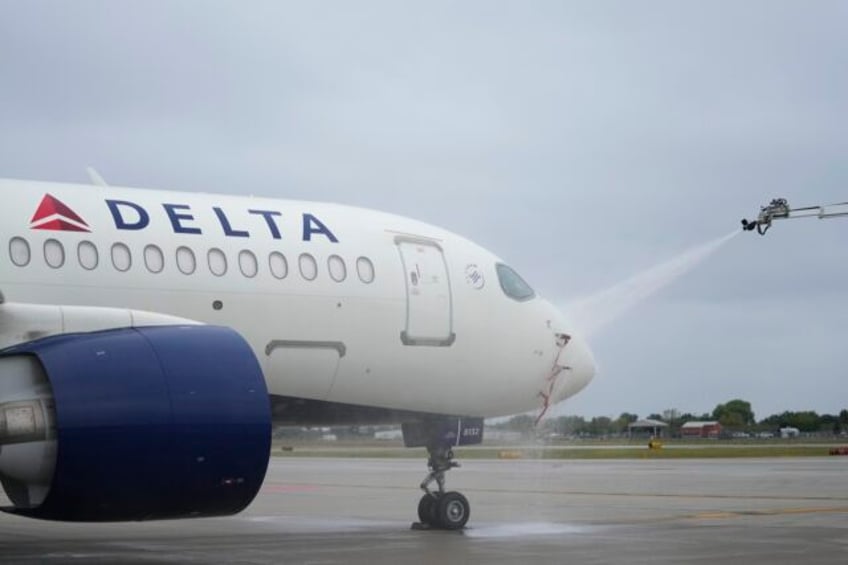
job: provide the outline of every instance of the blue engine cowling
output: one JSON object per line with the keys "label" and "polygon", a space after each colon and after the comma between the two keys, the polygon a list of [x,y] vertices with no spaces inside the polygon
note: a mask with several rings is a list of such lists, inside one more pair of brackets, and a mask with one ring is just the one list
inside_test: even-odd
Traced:
{"label": "blue engine cowling", "polygon": [[270,453],[271,424],[269,398],[260,365],[244,338],[229,328],[198,325],[145,327],[49,337],[10,348],[0,353],[0,361],[9,356],[35,356],[49,380],[55,412],[55,466],[46,497],[36,506],[11,508],[12,512],[36,518],[72,521],[121,521],[226,515],[239,512],[252,501],[264,480]]}

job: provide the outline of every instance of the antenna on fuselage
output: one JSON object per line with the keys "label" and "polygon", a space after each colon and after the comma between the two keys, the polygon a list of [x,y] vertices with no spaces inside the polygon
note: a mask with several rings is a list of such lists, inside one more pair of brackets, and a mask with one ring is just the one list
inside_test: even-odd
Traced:
{"label": "antenna on fuselage", "polygon": [[88,166],[86,170],[92,184],[104,188],[108,188],[109,186],[100,174],[92,167]]}

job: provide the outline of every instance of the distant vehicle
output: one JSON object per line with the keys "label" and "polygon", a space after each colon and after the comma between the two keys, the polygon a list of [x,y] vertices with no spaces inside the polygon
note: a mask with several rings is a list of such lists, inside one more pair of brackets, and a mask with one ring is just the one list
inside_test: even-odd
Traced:
{"label": "distant vehicle", "polygon": [[759,432],[757,435],[758,438],[765,439],[773,438],[774,436],[775,435],[771,432]]}
{"label": "distant vehicle", "polygon": [[402,439],[403,435],[402,430],[398,429],[394,430],[386,430],[378,431],[374,433],[374,439],[379,440],[397,440]]}
{"label": "distant vehicle", "polygon": [[799,437],[801,431],[797,428],[791,427],[784,427],[780,429],[780,437],[785,439],[786,438],[794,438]]}

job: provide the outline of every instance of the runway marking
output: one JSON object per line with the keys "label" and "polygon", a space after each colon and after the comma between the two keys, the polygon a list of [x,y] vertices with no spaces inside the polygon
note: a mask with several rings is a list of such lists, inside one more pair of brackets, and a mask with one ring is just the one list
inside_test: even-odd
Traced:
{"label": "runway marking", "polygon": [[[569,490],[513,489],[467,487],[463,489],[468,492],[512,494],[551,495],[609,497],[693,499],[720,500],[725,499],[729,500],[802,501],[848,502],[848,496],[809,496],[775,495],[714,494],[694,493],[645,493],[623,492],[604,492]],[[313,483],[308,486],[315,487],[346,488],[384,490],[410,490],[410,486],[331,483]]]}
{"label": "runway marking", "polygon": [[709,520],[728,520],[749,517],[761,517],[780,516],[826,514],[848,514],[848,507],[804,507],[800,508],[791,508],[747,510],[708,511],[685,515],[671,515],[651,517],[633,518],[622,521],[613,521],[603,520],[597,521],[589,520],[587,523],[632,525],[640,524],[677,523],[684,521]]}
{"label": "runway marking", "polygon": [[285,485],[281,484],[274,484],[270,485],[264,485],[261,490],[261,492],[273,494],[301,493],[306,492],[314,492],[320,490],[318,485],[296,484],[289,484]]}
{"label": "runway marking", "polygon": [[[830,496],[802,496],[780,495],[751,495],[729,494],[671,493],[647,493],[613,492],[569,491],[527,491],[521,490],[516,492],[531,494],[560,495],[613,497],[656,498],[701,499],[760,500],[817,501],[848,501],[848,497]],[[486,489],[490,492],[499,492],[494,489]]]}
{"label": "runway marking", "polygon": [[686,517],[690,519],[702,519],[706,520],[715,519],[723,519],[754,516],[770,516],[793,515],[820,514],[829,514],[848,513],[848,507],[814,507],[812,508],[794,508],[770,509],[743,511],[718,511],[697,513]]}

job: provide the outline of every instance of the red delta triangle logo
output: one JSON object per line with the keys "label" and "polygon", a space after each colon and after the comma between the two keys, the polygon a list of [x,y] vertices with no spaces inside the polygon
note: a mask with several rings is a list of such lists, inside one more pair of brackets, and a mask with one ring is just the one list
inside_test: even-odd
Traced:
{"label": "red delta triangle logo", "polygon": [[30,229],[59,231],[90,232],[90,227],[83,219],[70,208],[62,202],[49,194],[43,198],[30,222]]}

